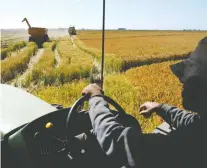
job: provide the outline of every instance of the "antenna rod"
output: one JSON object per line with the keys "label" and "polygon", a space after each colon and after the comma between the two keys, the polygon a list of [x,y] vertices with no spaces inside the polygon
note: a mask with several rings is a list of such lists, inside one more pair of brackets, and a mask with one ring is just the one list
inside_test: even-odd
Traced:
{"label": "antenna rod", "polygon": [[105,40],[105,0],[103,0],[103,22],[102,27],[103,25],[102,30],[102,57],[101,72],[101,87],[103,90],[104,76],[104,48],[105,44],[104,46]]}

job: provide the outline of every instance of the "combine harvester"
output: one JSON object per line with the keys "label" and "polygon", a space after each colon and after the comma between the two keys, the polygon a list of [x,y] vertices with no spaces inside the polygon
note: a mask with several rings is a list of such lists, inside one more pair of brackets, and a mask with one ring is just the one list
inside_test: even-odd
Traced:
{"label": "combine harvester", "polygon": [[29,42],[34,42],[39,46],[37,47],[42,47],[42,44],[47,41],[49,40],[48,34],[46,33],[48,33],[48,29],[44,28],[36,27],[31,27],[31,26],[28,21],[27,18],[24,18],[22,22],[26,21],[27,24],[29,28],[28,29],[28,34],[30,35],[29,40]]}
{"label": "combine harvester", "polygon": [[72,35],[76,35],[77,33],[76,28],[75,30],[75,26],[70,26],[68,30],[69,35],[71,36]]}

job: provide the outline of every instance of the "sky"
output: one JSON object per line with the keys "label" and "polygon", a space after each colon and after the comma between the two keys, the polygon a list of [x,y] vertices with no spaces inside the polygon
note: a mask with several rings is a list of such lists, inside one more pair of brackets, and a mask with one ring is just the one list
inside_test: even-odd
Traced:
{"label": "sky", "polygon": [[[207,30],[207,0],[106,0],[106,29],[116,29],[121,27],[129,29],[160,29],[164,30],[191,29],[196,29]],[[78,29],[82,28],[95,29],[101,29],[102,25],[102,0],[1,0],[0,21],[0,29],[13,28],[28,28],[27,24],[21,22],[25,16],[27,17],[32,27],[60,28],[66,28],[74,24]]]}

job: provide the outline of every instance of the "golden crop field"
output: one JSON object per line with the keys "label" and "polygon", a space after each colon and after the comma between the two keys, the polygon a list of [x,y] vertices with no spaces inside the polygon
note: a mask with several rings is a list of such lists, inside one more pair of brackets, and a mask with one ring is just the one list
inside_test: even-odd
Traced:
{"label": "golden crop field", "polygon": [[[181,85],[173,74],[170,72],[169,65],[176,63],[175,61],[145,66],[129,70],[122,74],[109,75],[105,79],[105,84],[104,86],[105,94],[109,96],[119,103],[127,112],[135,117],[140,121],[142,128],[145,132],[151,132],[154,128],[160,124],[162,120],[156,116],[150,119],[145,119],[139,115],[139,106],[146,101],[156,101],[162,103],[168,103],[175,106],[182,107],[181,102]],[[85,80],[73,82],[72,83],[61,86],[42,87],[34,92],[35,95],[46,101],[50,103],[56,103],[61,104],[67,107],[71,106],[75,101],[75,100],[81,96],[81,92],[84,87],[88,85],[89,81]]]}
{"label": "golden crop field", "polygon": [[[201,32],[195,31],[197,32],[185,31],[187,32],[181,31],[167,31],[160,30],[154,31],[140,30],[142,31],[136,30],[106,30],[105,33],[105,38],[110,39],[126,37],[130,38],[141,37],[145,37],[162,36],[172,36],[176,35],[179,36],[185,34],[193,34],[204,33],[206,32]],[[81,38],[81,40],[94,39],[101,39],[102,37],[102,32],[99,30],[86,30],[82,31],[79,31],[79,35]]]}
{"label": "golden crop field", "polygon": [[93,63],[92,57],[86,53],[81,51],[82,50],[77,50],[77,48],[74,48],[71,42],[72,41],[60,41],[57,46],[57,48],[61,61],[60,65],[57,69],[56,72],[57,76],[59,76],[61,83],[64,83],[69,82],[75,79],[89,78],[90,74],[92,67],[92,61]]}
{"label": "golden crop field", "polygon": [[26,46],[26,42],[25,41],[21,41],[14,44],[12,44],[7,48],[1,48],[1,60],[5,59],[7,57],[11,56],[11,53],[15,51],[19,52],[21,48],[25,47]]}
{"label": "golden crop field", "polygon": [[[106,53],[110,53],[121,59],[123,61],[123,65],[122,69],[125,70],[135,66],[157,62],[160,62],[169,60],[173,60],[185,57],[195,48],[199,40],[206,36],[207,34],[206,32],[182,32],[156,31],[152,32],[148,31],[106,31],[105,49]],[[85,32],[80,32],[79,39],[83,42],[89,47],[94,48],[101,50],[101,43],[102,45],[101,36],[101,31],[87,31]]]}
{"label": "golden crop field", "polygon": [[4,83],[15,78],[18,74],[21,74],[26,68],[27,70],[27,64],[32,56],[34,55],[37,50],[37,45],[33,43],[28,43],[28,44],[27,48],[23,51],[19,53],[15,54],[17,55],[13,57],[9,57],[9,58],[5,60],[1,60],[1,82]]}
{"label": "golden crop field", "polygon": [[[88,78],[89,78],[91,70],[92,70],[92,56],[91,56],[84,52],[73,47],[72,42],[68,40],[64,40],[62,41],[55,41],[48,43],[44,43],[43,47],[45,48],[44,52],[42,56],[38,62],[34,67],[31,72],[26,77],[24,84],[25,86],[34,85],[59,85],[79,79]],[[56,57],[58,57],[58,61],[57,59]]]}
{"label": "golden crop field", "polygon": [[[139,115],[139,106],[146,101],[157,101],[161,103],[167,103],[182,108],[182,103],[181,96],[182,86],[177,79],[171,72],[169,66],[186,58],[191,51],[195,48],[200,39],[206,36],[206,32],[160,31],[106,31],[105,71],[104,92],[118,102],[127,112],[138,119],[144,132],[150,132],[158,125],[162,122],[162,119],[155,115],[151,119],[146,119]],[[78,35],[71,40],[68,36],[62,37],[52,41],[44,43],[42,49],[38,49],[37,54],[29,54],[32,46],[32,53],[36,51],[35,45],[28,44],[26,49],[17,54],[13,52],[13,56],[1,61],[2,72],[1,70],[2,79],[1,82],[5,82],[16,79],[19,75],[25,84],[21,85],[28,91],[46,101],[50,103],[61,104],[67,107],[71,106],[77,98],[81,96],[81,90],[90,83],[91,79],[95,78],[100,74],[101,50],[101,31],[80,31]],[[25,73],[28,67],[28,73]]]}
{"label": "golden crop field", "polygon": [[[28,78],[37,84],[38,83],[46,85],[56,81],[54,81],[56,77],[55,77],[53,72],[55,64],[55,58],[54,54],[50,48],[48,48],[44,51],[43,55],[39,61],[38,64],[35,65],[32,71]],[[27,78],[27,82],[28,84],[28,80]]]}

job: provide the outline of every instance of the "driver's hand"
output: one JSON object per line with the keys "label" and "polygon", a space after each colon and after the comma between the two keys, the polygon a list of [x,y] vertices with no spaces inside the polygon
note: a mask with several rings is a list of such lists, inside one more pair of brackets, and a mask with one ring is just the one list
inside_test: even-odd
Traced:
{"label": "driver's hand", "polygon": [[103,95],[104,93],[98,85],[94,83],[95,84],[90,84],[82,90],[82,95],[89,95],[87,96],[92,97],[98,95]]}
{"label": "driver's hand", "polygon": [[158,108],[159,108],[160,104],[156,102],[145,102],[144,104],[140,106],[140,114],[144,116],[145,117],[150,117],[154,111],[155,113]]}

